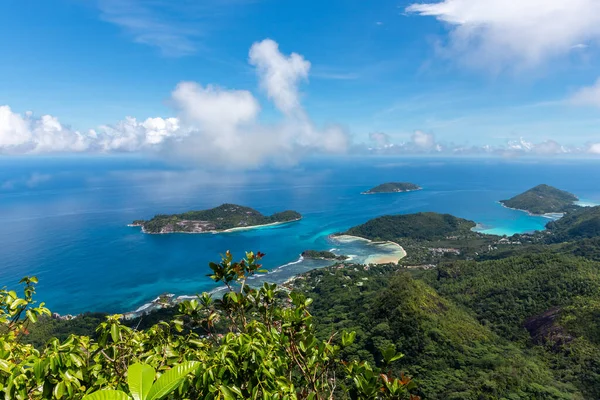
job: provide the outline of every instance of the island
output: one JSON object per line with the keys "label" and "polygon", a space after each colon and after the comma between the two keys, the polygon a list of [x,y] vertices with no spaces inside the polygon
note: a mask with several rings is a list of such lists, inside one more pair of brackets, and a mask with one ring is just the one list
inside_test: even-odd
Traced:
{"label": "island", "polygon": [[421,190],[422,188],[415,184],[407,182],[391,182],[387,183],[381,184],[366,191],[360,194],[367,194],[390,193],[400,193]]}
{"label": "island", "polygon": [[502,205],[508,208],[525,211],[533,215],[540,215],[558,213],[563,213],[578,207],[575,203],[579,199],[573,194],[545,184],[541,184],[523,193],[509,199],[499,201]]}
{"label": "island", "polygon": [[152,234],[181,233],[208,233],[229,232],[239,230],[286,223],[300,220],[302,217],[300,213],[290,210],[277,213],[267,217],[255,209],[234,204],[224,204],[215,208],[198,211],[190,211],[185,213],[169,215],[159,214],[149,220],[136,220],[130,225],[142,227],[142,232]]}
{"label": "island", "polygon": [[314,259],[333,260],[337,260],[342,261],[347,259],[350,257],[343,255],[337,255],[330,251],[305,250],[305,251],[301,253],[301,256],[306,259]]}

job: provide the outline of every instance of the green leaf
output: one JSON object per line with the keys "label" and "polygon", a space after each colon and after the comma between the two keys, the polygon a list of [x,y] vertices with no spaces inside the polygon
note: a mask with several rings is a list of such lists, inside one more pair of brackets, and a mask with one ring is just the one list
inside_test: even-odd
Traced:
{"label": "green leaf", "polygon": [[119,328],[117,324],[111,324],[111,335],[113,342],[118,342],[120,338],[119,332]]}
{"label": "green leaf", "polygon": [[221,385],[220,387],[220,391],[223,396],[224,399],[227,400],[235,400],[236,398],[236,397],[233,393],[227,386]]}
{"label": "green leaf", "polygon": [[31,310],[27,310],[26,313],[26,315],[28,318],[32,323],[36,323],[37,321],[37,315]]}
{"label": "green leaf", "polygon": [[194,361],[190,361],[175,366],[160,376],[151,389],[147,396],[146,400],[159,400],[173,391],[180,384],[187,374],[196,369],[197,369],[200,363]]}
{"label": "green leaf", "polygon": [[145,364],[135,363],[137,364],[130,365],[128,369],[128,381],[129,389],[134,400],[144,400],[146,399],[154,381],[155,371],[151,366]]}
{"label": "green leaf", "polygon": [[58,398],[56,399],[61,399],[64,394],[65,389],[65,385],[63,381],[61,381],[55,386],[53,391],[54,397]]}
{"label": "green leaf", "polygon": [[104,389],[84,396],[82,400],[130,400],[130,397],[125,393],[118,390]]}

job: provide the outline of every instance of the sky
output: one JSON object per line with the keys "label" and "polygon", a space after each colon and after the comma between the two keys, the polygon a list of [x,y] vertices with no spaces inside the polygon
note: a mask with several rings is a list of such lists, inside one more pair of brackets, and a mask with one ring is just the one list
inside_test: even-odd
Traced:
{"label": "sky", "polygon": [[310,154],[416,154],[487,155],[600,156],[600,4],[599,0],[497,0],[390,1],[338,0],[325,1],[229,0],[75,0],[23,1],[9,0],[0,2],[0,55],[0,155],[136,153],[239,168],[255,168],[264,165],[292,165]]}

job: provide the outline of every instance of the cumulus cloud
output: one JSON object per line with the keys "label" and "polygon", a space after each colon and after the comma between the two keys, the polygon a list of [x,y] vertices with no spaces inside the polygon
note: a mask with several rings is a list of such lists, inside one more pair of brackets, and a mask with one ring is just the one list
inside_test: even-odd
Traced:
{"label": "cumulus cloud", "polygon": [[122,151],[140,151],[161,143],[167,138],[181,134],[179,128],[179,121],[175,118],[150,118],[139,123],[135,118],[129,117],[113,125],[104,125],[86,132],[80,132],[62,124],[56,117],[49,115],[38,117],[29,112],[22,114],[14,113],[9,106],[0,106],[0,154],[21,154],[99,152]]}
{"label": "cumulus cloud", "polygon": [[168,118],[155,117],[144,120],[128,117],[116,123],[81,132],[62,124],[56,117],[48,115],[36,117],[31,113],[19,114],[14,112],[7,106],[0,107],[0,154],[31,154],[53,152],[150,152],[173,158],[220,167],[246,168],[259,166],[265,163],[286,164],[293,163],[306,154],[312,152],[344,152],[348,146],[348,135],[341,127],[333,125],[322,128],[316,127],[303,108],[300,99],[299,84],[308,78],[311,64],[298,54],[285,55],[281,53],[276,42],[267,39],[252,46],[249,52],[249,61],[256,69],[260,87],[280,111],[282,118],[269,126],[260,122],[260,103],[250,91],[223,88],[215,85],[203,85],[193,82],[180,82],[171,94],[171,101],[176,117]]}
{"label": "cumulus cloud", "polygon": [[577,92],[573,94],[570,100],[573,104],[579,105],[600,107],[600,79],[598,79],[595,84],[590,86],[581,88]]}
{"label": "cumulus cloud", "polygon": [[431,149],[436,146],[436,142],[433,134],[427,133],[418,130],[413,133],[411,137],[412,143],[418,147],[424,149]]}
{"label": "cumulus cloud", "polygon": [[496,0],[446,0],[434,3],[413,4],[406,8],[406,12],[426,16],[431,16],[447,24],[451,30],[448,44],[445,49],[460,60],[472,65],[489,68],[534,67],[552,58],[565,55],[574,49],[581,49],[591,42],[597,42],[600,38],[600,3],[596,0],[524,0],[518,1]]}
{"label": "cumulus cloud", "polygon": [[268,95],[279,109],[286,114],[291,115],[296,115],[303,112],[300,103],[298,85],[300,81],[308,79],[308,75],[311,65],[304,57],[296,53],[286,56],[279,51],[278,44],[270,38],[253,44],[250,50],[249,57],[250,64],[256,66],[261,85]]}

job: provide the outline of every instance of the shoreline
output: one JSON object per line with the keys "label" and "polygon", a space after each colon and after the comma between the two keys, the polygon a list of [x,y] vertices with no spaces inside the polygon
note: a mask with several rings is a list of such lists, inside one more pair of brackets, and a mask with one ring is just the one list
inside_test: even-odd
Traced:
{"label": "shoreline", "polygon": [[364,264],[379,264],[398,263],[403,258],[407,256],[407,253],[403,247],[397,243],[390,241],[373,241],[362,237],[343,234],[345,235],[334,236],[330,236],[331,240],[337,241],[342,243],[359,240],[377,246],[389,246],[395,248],[395,252],[390,254],[369,255],[365,260]]}
{"label": "shoreline", "polygon": [[264,227],[268,227],[281,225],[300,221],[303,218],[297,218],[297,219],[286,221],[275,222],[267,224],[246,226],[240,227],[229,228],[224,230],[214,230],[198,232],[175,231],[171,232],[149,232],[144,229],[143,225],[132,224],[128,224],[127,227],[141,227],[141,232],[145,234],[154,235],[181,234],[215,234],[236,232],[240,231],[256,229]]}
{"label": "shoreline", "polygon": [[[387,246],[388,248],[393,248],[394,252],[387,254],[371,254],[367,256],[364,262],[360,263],[364,265],[398,263],[400,259],[404,258],[407,254],[403,247],[397,243],[390,241],[374,241],[361,237],[349,235],[341,235],[337,236],[329,235],[329,239],[334,241],[341,242],[362,241],[377,246]],[[120,313],[115,313],[121,315],[123,319],[128,320],[138,318],[161,309],[174,307],[186,300],[195,299],[197,295],[186,294],[178,295],[171,293],[164,293],[150,301],[141,305],[134,310]],[[330,261],[329,265],[317,268],[323,268],[340,263],[350,263],[356,256],[343,254],[348,257],[346,260],[338,260],[322,259],[322,261]],[[280,222],[263,225],[235,228],[231,228],[236,231],[283,224],[300,220]],[[290,277],[283,282],[278,283],[278,286],[284,287],[295,280],[300,279],[305,272],[303,272]],[[273,269],[273,271],[302,262],[305,259],[301,254],[297,260],[284,264]],[[214,296],[227,289],[226,286],[217,286],[207,292],[212,296]],[[172,232],[175,233],[193,233],[191,232]],[[73,317],[77,317],[84,314],[78,314]],[[208,232],[196,232],[199,233],[210,233]],[[221,233],[226,231],[220,231],[216,233]],[[131,223],[129,226],[136,226]]]}
{"label": "shoreline", "polygon": [[507,206],[500,201],[496,202],[499,204],[503,207],[507,209],[523,212],[527,213],[529,216],[546,218],[554,220],[562,218],[565,214],[566,213],[555,212],[557,213],[552,213],[536,214],[531,212],[527,210],[514,208]]}

